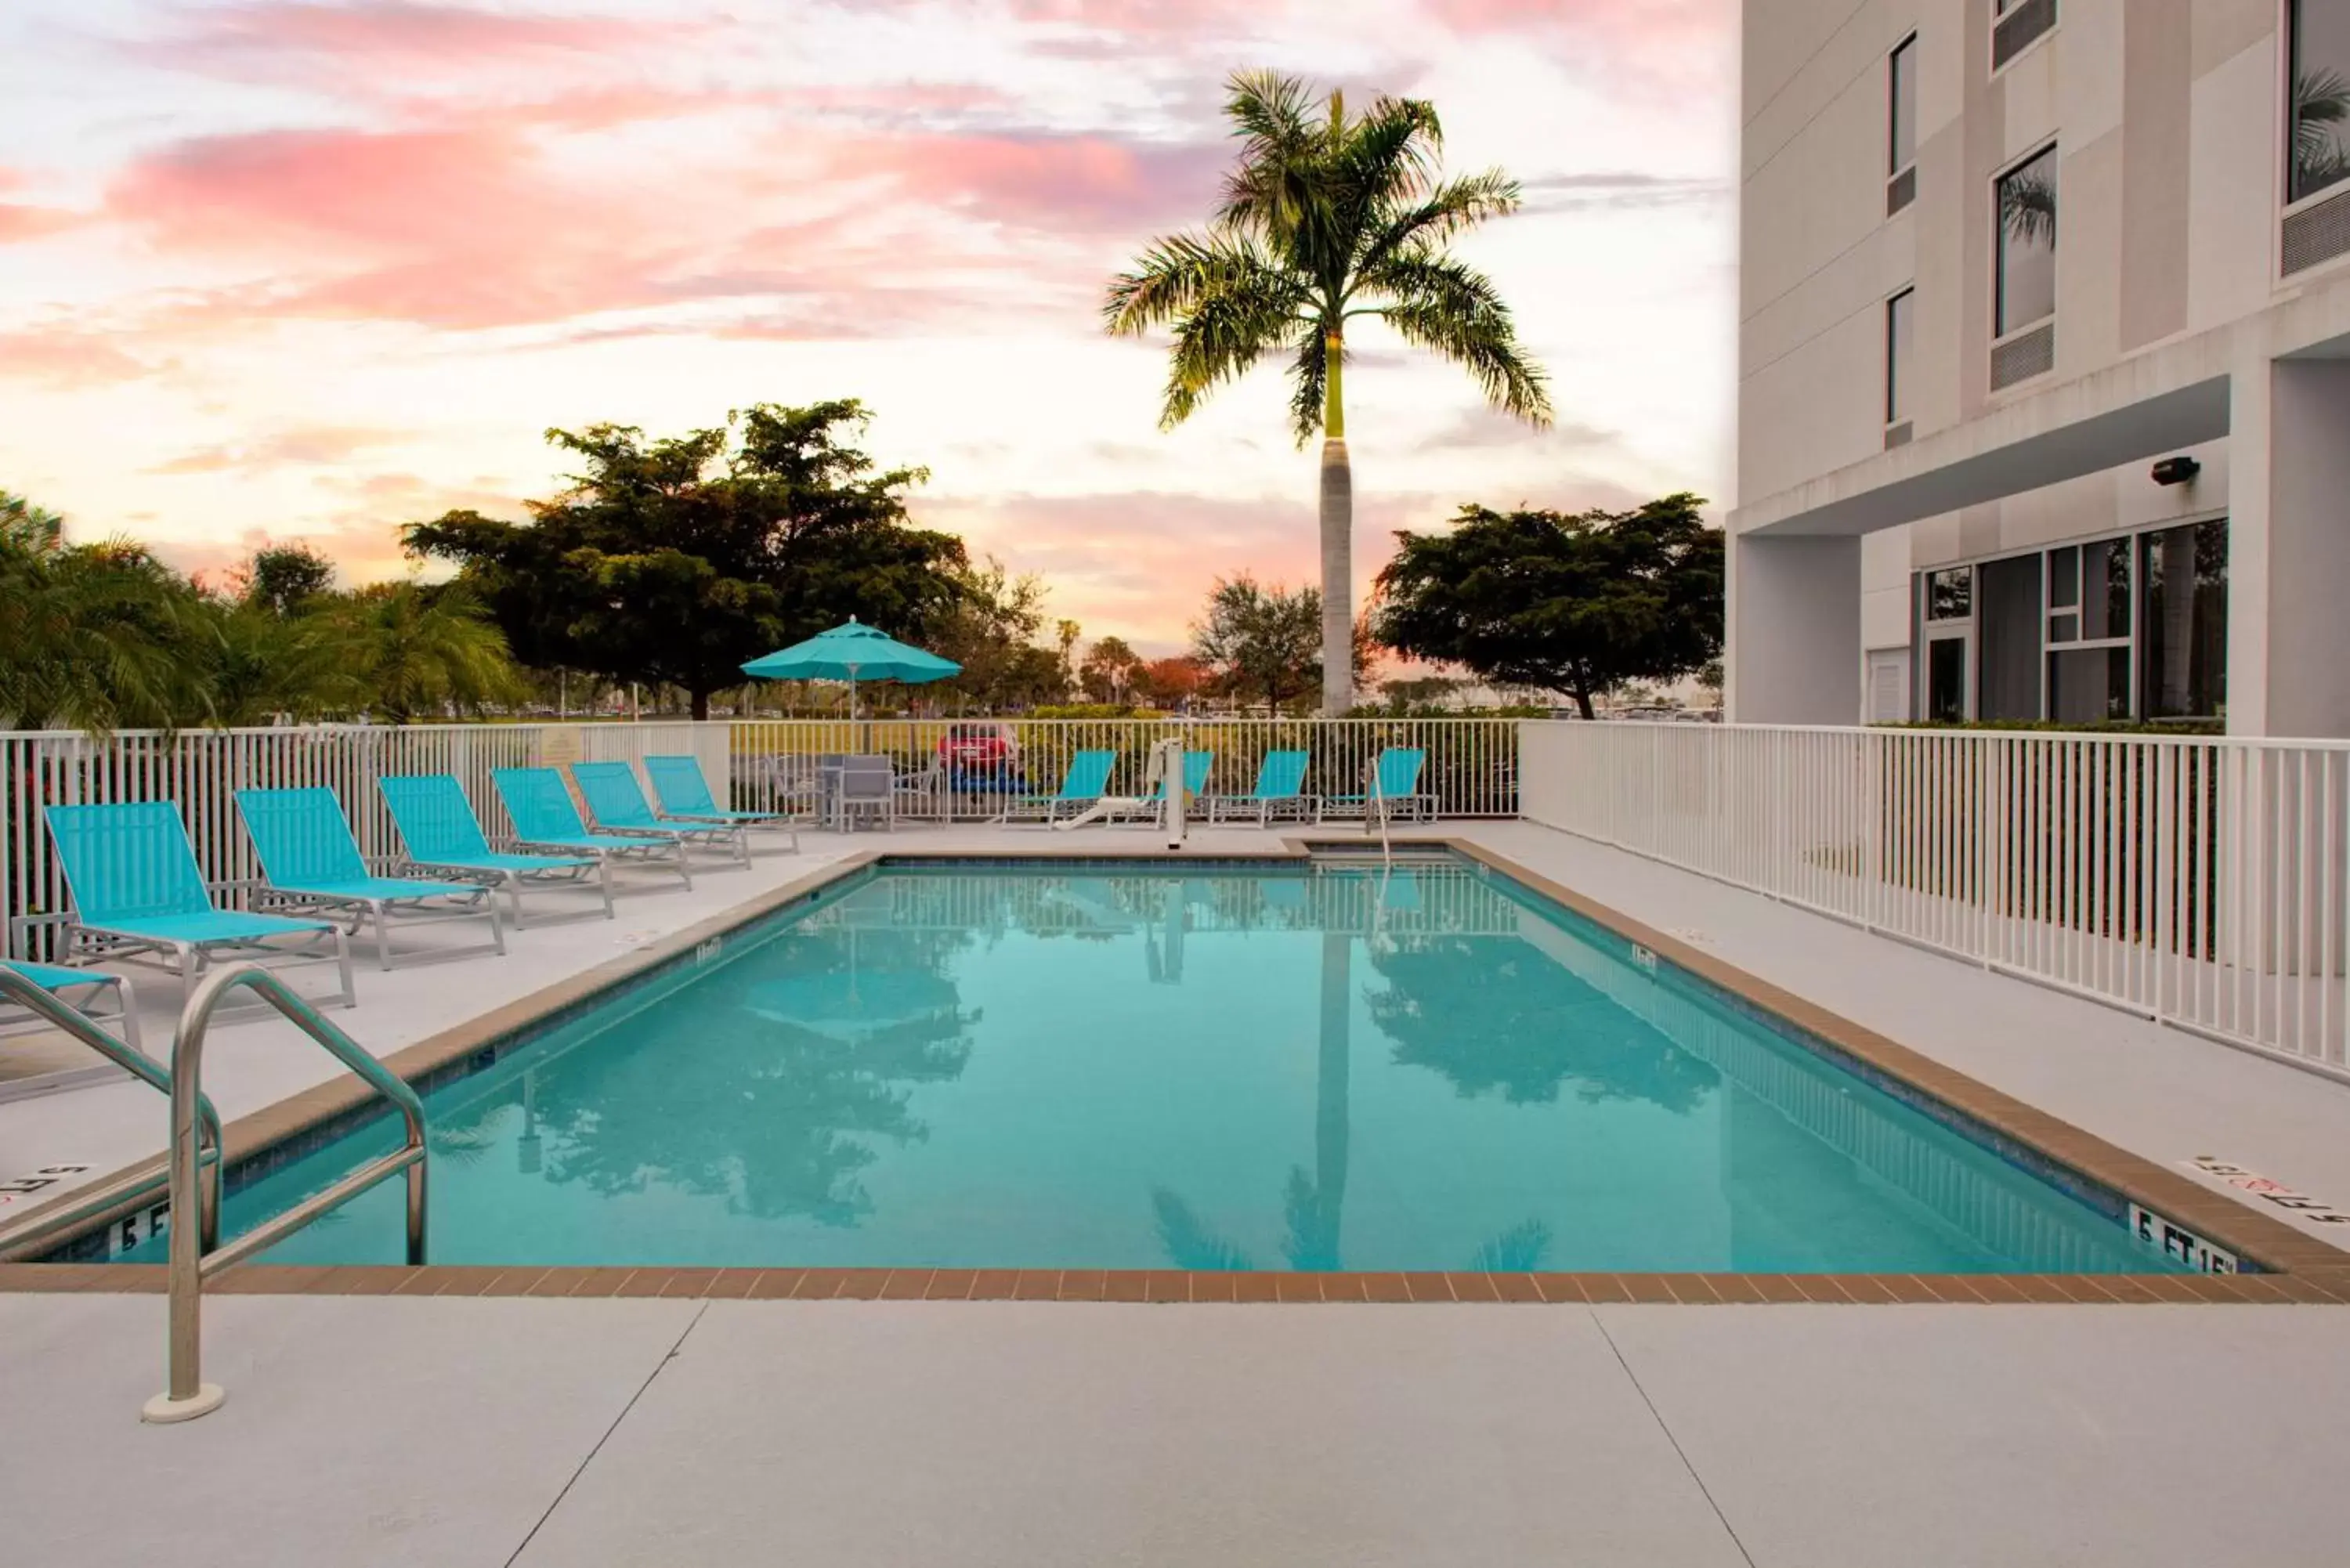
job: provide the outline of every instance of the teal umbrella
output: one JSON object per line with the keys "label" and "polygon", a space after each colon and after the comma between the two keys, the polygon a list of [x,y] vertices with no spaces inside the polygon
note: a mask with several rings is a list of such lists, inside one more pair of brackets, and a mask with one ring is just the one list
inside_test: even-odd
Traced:
{"label": "teal umbrella", "polygon": [[861,680],[882,680],[920,684],[951,677],[962,671],[959,664],[896,640],[852,618],[849,621],[800,643],[743,664],[741,668],[752,677],[773,680],[836,680],[850,683],[850,717],[856,714],[856,684]]}

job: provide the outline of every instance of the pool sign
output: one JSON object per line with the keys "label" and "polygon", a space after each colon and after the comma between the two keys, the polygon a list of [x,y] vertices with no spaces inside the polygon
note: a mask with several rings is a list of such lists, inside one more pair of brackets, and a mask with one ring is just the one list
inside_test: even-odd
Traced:
{"label": "pool sign", "polygon": [[44,1167],[29,1174],[0,1183],[0,1207],[10,1205],[36,1196],[68,1177],[85,1174],[93,1168],[86,1164],[61,1164]]}
{"label": "pool sign", "polygon": [[2350,1214],[2241,1167],[2205,1155],[2180,1163],[2289,1211],[2301,1220],[2319,1224],[2350,1226]]}
{"label": "pool sign", "polygon": [[2240,1272],[2238,1257],[2157,1213],[2132,1202],[2129,1207],[2128,1220],[2131,1231],[2142,1242],[2160,1248],[2166,1254],[2203,1273],[2231,1274]]}

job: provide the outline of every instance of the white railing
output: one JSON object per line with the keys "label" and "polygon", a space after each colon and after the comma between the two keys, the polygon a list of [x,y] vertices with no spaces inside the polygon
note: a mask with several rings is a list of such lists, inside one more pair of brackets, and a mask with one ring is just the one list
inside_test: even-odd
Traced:
{"label": "white railing", "polygon": [[234,792],[247,787],[329,786],[340,796],[364,854],[373,859],[396,857],[399,844],[374,781],[388,774],[447,773],[457,775],[494,837],[508,829],[491,786],[492,769],[570,760],[629,760],[667,752],[698,754],[713,782],[724,778],[729,755],[724,725],[678,723],[547,725],[331,726],[86,735],[71,732],[0,732],[0,794],[6,807],[0,824],[0,881],[16,957],[46,957],[47,932],[33,923],[67,908],[66,889],[41,814],[47,805],[161,799],[177,801],[206,878],[223,887],[255,879],[259,869],[234,809]]}
{"label": "white railing", "polygon": [[[233,802],[238,788],[326,785],[339,794],[366,855],[389,859],[400,847],[374,781],[387,774],[447,773],[457,775],[494,838],[508,830],[489,780],[492,769],[674,753],[697,755],[712,787],[746,807],[782,805],[827,753],[884,753],[892,759],[901,782],[900,818],[983,822],[1002,814],[1012,793],[1055,790],[1076,751],[1101,747],[1119,753],[1109,793],[1139,794],[1150,743],[1180,735],[1190,749],[1216,752],[1208,794],[1246,794],[1265,750],[1298,747],[1314,757],[1305,787],[1312,794],[1357,794],[1364,763],[1386,745],[1418,746],[1429,753],[1424,784],[1444,815],[1515,816],[1518,722],[1506,720],[1046,720],[1012,719],[332,726],[86,735],[69,732],[0,732],[0,884],[16,957],[47,957],[47,929],[39,922],[67,908],[66,890],[40,813],[45,805],[163,798],[178,802],[207,879],[229,890],[259,874]],[[941,743],[980,723],[1000,726],[1004,747],[975,761]]]}
{"label": "white railing", "polygon": [[2350,744],[2185,737],[1529,722],[1520,738],[1524,816],[1929,948],[2350,1077],[2350,992],[2345,992],[2345,848],[2350,846]]}
{"label": "white railing", "polygon": [[733,726],[734,775],[739,792],[756,806],[785,806],[793,789],[808,789],[816,759],[827,754],[879,753],[889,756],[902,784],[899,815],[954,821],[987,821],[1003,814],[1008,794],[1054,792],[1077,752],[1107,749],[1118,754],[1107,794],[1144,795],[1149,749],[1160,741],[1181,738],[1188,751],[1214,753],[1205,795],[1241,796],[1253,790],[1262,759],[1271,750],[1305,750],[1311,758],[1304,789],[1316,798],[1362,797],[1364,767],[1388,747],[1418,747],[1428,754],[1421,786],[1434,797],[1438,815],[1455,817],[1514,817],[1517,814],[1518,721],[1498,719],[1217,719],[743,721]]}

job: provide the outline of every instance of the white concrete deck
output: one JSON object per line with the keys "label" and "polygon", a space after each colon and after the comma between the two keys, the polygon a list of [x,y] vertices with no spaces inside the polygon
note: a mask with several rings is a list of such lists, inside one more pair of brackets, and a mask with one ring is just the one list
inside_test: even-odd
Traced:
{"label": "white concrete deck", "polygon": [[[231,1389],[223,1412],[187,1428],[141,1428],[135,1410],[161,1380],[162,1303],[157,1297],[0,1296],[0,1561],[86,1568],[170,1559],[192,1564],[1230,1563],[1984,1564],[2325,1564],[2342,1560],[2333,1480],[2350,1391],[2349,1318],[2330,1308],[1250,1307],[222,1297],[207,1303],[207,1373]],[[2159,1162],[2211,1153],[2350,1207],[2350,1087],[1909,949],[1526,824],[1448,827]],[[809,853],[624,899],[619,919],[519,933],[510,957],[360,976],[362,1006],[345,1018],[369,1048],[388,1052],[873,841],[808,838]],[[0,1106],[0,1174],[65,1159],[109,1168],[161,1144],[161,1099],[128,1084]],[[222,1028],[210,1086],[231,1118],[327,1075],[328,1063],[272,1023]],[[1143,834],[1022,835],[1038,851],[1149,847]],[[896,845],[921,852],[1003,841],[1001,830],[906,830]],[[1203,851],[1257,838],[1241,831],[1195,839]]]}

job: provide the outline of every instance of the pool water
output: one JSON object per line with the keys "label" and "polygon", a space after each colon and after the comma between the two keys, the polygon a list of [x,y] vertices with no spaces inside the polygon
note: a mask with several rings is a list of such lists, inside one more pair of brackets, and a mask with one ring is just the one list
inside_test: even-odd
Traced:
{"label": "pool water", "polygon": [[[1997,1155],[1609,933],[1479,867],[1453,863],[1394,868],[886,867],[745,929],[429,1095],[431,1262],[459,1264],[1949,1272],[2155,1271],[2168,1266],[2110,1215]],[[277,1262],[398,1262],[401,1184],[390,1182],[266,1254]],[[393,1124],[380,1120],[233,1191],[224,1219],[232,1235],[392,1144]]]}

